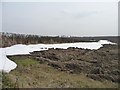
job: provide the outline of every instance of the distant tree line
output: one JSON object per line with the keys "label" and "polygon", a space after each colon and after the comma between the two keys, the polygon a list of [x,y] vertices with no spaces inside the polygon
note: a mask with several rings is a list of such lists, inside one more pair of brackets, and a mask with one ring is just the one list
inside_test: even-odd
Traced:
{"label": "distant tree line", "polygon": [[[10,33],[4,32],[0,32],[0,47],[5,47],[17,44],[27,44],[25,45],[30,44],[39,44],[37,43],[50,44],[63,43],[67,43],[82,42],[94,42],[105,39],[106,40],[107,40],[117,43],[118,41],[118,36],[109,36],[93,37],[81,37],[65,36],[41,36],[37,35],[23,34]],[[120,38],[119,41],[120,43]]]}
{"label": "distant tree line", "polygon": [[45,36],[33,35],[23,34],[9,33],[1,32],[0,35],[0,40],[1,42],[0,47],[5,47],[17,44],[35,44],[42,43],[46,44],[61,43],[66,43],[79,42],[79,40],[76,40],[69,37],[65,37],[64,35],[64,37],[56,36],[52,37],[54,36]]}

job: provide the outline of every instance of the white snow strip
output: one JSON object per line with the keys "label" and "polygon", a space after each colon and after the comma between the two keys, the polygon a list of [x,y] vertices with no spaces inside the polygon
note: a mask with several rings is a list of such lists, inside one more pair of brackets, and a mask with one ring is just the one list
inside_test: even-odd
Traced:
{"label": "white snow strip", "polygon": [[84,42],[74,43],[70,43],[54,44],[36,44],[26,45],[20,44],[14,45],[10,47],[2,48],[0,48],[0,61],[1,59],[0,66],[0,71],[8,72],[9,74],[9,72],[17,67],[17,64],[7,58],[6,55],[16,55],[31,54],[29,53],[35,51],[39,51],[48,50],[50,48],[59,48],[66,49],[70,47],[76,47],[86,49],[92,49],[90,50],[94,49],[96,50],[100,48],[101,46],[102,48],[104,44],[116,44],[106,40],[101,40],[97,42]]}
{"label": "white snow strip", "polygon": [[0,71],[5,71],[3,72],[9,73],[9,72],[17,67],[17,64],[10,60],[6,57],[5,53],[2,53],[1,49],[2,50],[1,48],[0,53],[0,61],[1,59],[0,66]]}
{"label": "white snow strip", "polygon": [[18,44],[16,45],[12,45],[14,46],[4,48],[4,50],[7,56],[8,55],[17,55],[26,54],[30,54],[29,51],[30,51],[28,47],[26,45]]}
{"label": "white snow strip", "polygon": [[115,44],[117,43],[113,43],[107,40],[101,40],[99,41],[97,42],[104,45],[105,44]]}

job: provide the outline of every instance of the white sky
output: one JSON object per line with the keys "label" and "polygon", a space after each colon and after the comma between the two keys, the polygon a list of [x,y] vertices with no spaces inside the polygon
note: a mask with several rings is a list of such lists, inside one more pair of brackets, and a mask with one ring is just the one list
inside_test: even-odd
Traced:
{"label": "white sky", "polygon": [[61,1],[59,0],[39,0],[39,2],[37,2],[38,0],[28,0],[2,0],[2,26],[2,31],[8,32],[25,33],[31,34],[48,35],[61,35],[88,36],[92,36],[111,35],[117,35],[118,33],[118,0],[88,0],[79,0],[79,2],[76,1],[78,0],[70,0],[68,3],[68,0]]}
{"label": "white sky", "polygon": [[0,0],[3,2],[116,2],[120,1],[120,0]]}

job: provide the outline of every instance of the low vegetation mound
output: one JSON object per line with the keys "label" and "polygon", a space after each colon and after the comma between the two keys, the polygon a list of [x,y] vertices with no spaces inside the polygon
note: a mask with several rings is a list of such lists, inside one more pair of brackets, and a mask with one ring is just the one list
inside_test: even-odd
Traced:
{"label": "low vegetation mound", "polygon": [[114,82],[120,82],[118,75],[120,75],[120,70],[118,68],[118,50],[117,45],[104,45],[104,47],[103,47],[98,50],[81,49],[77,48],[71,48],[73,47],[66,49],[68,50],[62,49],[50,49],[47,51],[36,51],[31,53],[32,57],[33,57],[39,61],[41,63],[45,63],[61,71],[66,71],[70,73],[77,73],[75,74],[83,73],[88,77],[92,78],[92,79],[101,81],[106,80],[108,80]]}
{"label": "low vegetation mound", "polygon": [[44,51],[35,51],[28,55],[24,55],[6,56],[11,60],[12,60],[18,65],[16,69],[7,74],[8,73],[3,73],[2,77],[4,78],[2,80],[3,84],[3,88],[42,88],[49,87],[56,88],[70,88],[68,87],[74,88],[72,87],[81,88],[117,88],[119,83],[120,83],[120,80],[118,76],[120,75],[120,71],[118,68],[118,46],[116,45],[104,45],[104,46],[97,50],[84,49],[71,47],[67,49],[51,49]]}

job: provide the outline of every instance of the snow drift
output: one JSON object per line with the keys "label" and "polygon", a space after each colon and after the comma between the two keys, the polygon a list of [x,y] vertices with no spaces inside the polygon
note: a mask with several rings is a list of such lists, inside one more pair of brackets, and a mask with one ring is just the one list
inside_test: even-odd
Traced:
{"label": "snow drift", "polygon": [[106,40],[101,40],[97,42],[84,42],[74,43],[70,43],[54,44],[36,44],[26,45],[20,44],[14,45],[10,47],[2,48],[0,48],[0,61],[1,59],[0,67],[0,71],[8,72],[9,74],[9,72],[17,67],[16,63],[15,63],[7,58],[6,56],[9,55],[17,55],[30,54],[30,52],[37,51],[48,50],[50,48],[59,48],[66,49],[70,47],[76,47],[86,49],[92,49],[90,50],[94,49],[96,50],[100,48],[101,46],[102,48],[104,44],[116,44]]}

